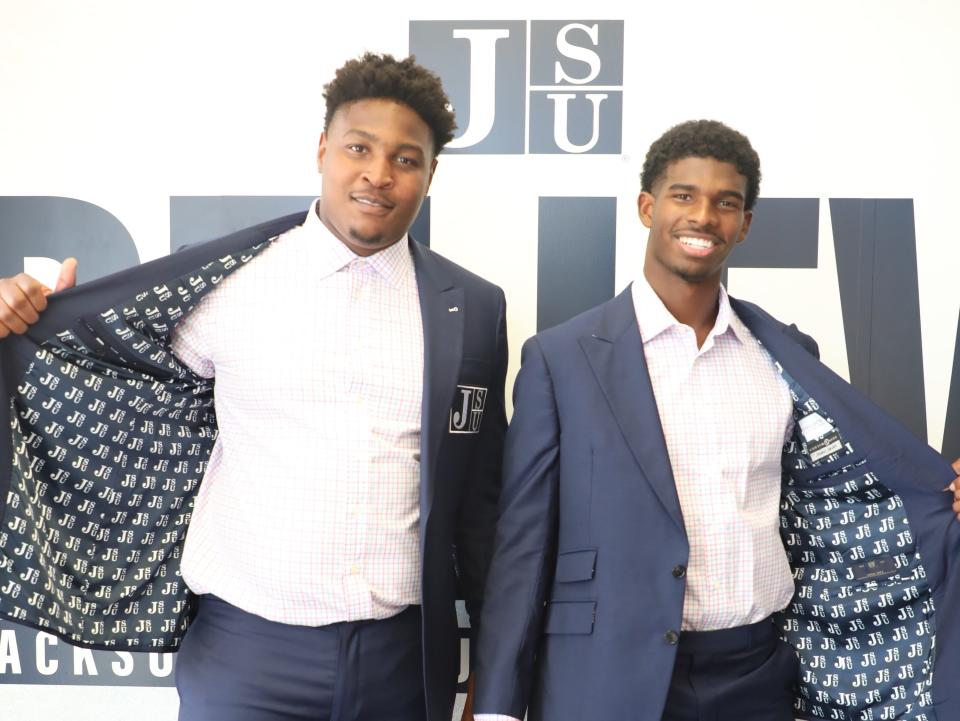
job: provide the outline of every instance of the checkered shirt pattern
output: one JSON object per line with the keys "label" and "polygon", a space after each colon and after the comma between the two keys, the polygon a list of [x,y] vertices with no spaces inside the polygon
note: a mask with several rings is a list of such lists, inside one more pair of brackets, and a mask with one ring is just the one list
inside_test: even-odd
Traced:
{"label": "checkered shirt pattern", "polygon": [[305,223],[279,237],[252,263],[225,279],[174,331],[173,351],[200,376],[216,377],[215,400],[219,433],[198,498],[184,550],[183,571],[187,584],[195,593],[212,593],[249,612],[277,622],[314,626],[343,621],[385,618],[420,600],[419,495],[420,432],[423,364],[423,333],[415,270],[406,239],[363,259],[338,240],[311,210]]}
{"label": "checkered shirt pattern", "polygon": [[[792,430],[792,405],[787,385],[776,371],[772,359],[731,309],[725,289],[721,286],[716,324],[699,350],[694,330],[676,320],[643,277],[631,287],[646,359],[690,546],[681,630],[713,630],[755,623],[787,605],[793,594],[793,579],[779,534],[779,506],[782,446]],[[476,721],[519,721],[513,717],[497,714],[475,714]]]}
{"label": "checkered shirt pattern", "polygon": [[787,385],[776,370],[771,357],[732,310],[725,289],[720,287],[718,319],[702,346],[698,349],[694,329],[676,320],[643,277],[631,287],[649,372],[690,546],[681,630],[703,631],[729,628],[757,622],[786,606],[793,594],[794,584],[779,533],[779,505],[783,443],[792,429],[792,405]]}

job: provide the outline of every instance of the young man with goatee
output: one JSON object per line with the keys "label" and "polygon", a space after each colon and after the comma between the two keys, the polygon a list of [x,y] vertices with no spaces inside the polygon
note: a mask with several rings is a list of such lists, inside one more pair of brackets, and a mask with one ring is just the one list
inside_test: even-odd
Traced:
{"label": "young man with goatee", "polygon": [[[2,427],[14,430],[0,446],[0,499],[5,500],[0,557],[0,614],[84,646],[114,650],[176,650],[181,721],[450,721],[459,666],[458,596],[477,622],[495,520],[505,419],[503,390],[507,359],[504,298],[501,290],[417,243],[408,234],[456,123],[438,78],[412,60],[369,54],[346,63],[325,88],[327,111],[317,155],[323,194],[305,210],[47,298],[50,291],[23,274],[0,282],[0,361],[3,372]],[[74,285],[75,263],[64,264],[57,291]]]}
{"label": "young man with goatee", "polygon": [[514,415],[507,436],[500,515],[479,635],[474,712],[478,721],[528,718],[532,721],[782,721],[793,719],[960,719],[955,680],[960,669],[960,572],[960,526],[955,522],[958,463],[951,465],[818,361],[814,340],[749,303],[730,298],[720,283],[731,250],[747,238],[760,181],[759,159],[746,137],[718,122],[697,120],[673,127],[649,148],[638,203],[640,220],[649,231],[643,271],[620,296],[526,342],[514,394]]}

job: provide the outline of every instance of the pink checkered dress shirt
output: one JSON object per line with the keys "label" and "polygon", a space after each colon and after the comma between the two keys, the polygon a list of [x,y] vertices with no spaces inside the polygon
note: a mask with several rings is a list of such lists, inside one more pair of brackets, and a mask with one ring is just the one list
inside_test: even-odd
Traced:
{"label": "pink checkered dress shirt", "polygon": [[633,284],[632,291],[647,363],[690,546],[681,630],[716,630],[758,622],[788,604],[795,586],[779,533],[782,443],[792,427],[792,404],[787,386],[775,369],[771,357],[732,310],[725,290],[721,286],[717,322],[699,350],[694,330],[674,318],[643,277]]}
{"label": "pink checkered dress shirt", "polygon": [[[782,445],[792,428],[792,406],[788,388],[774,367],[772,359],[731,309],[726,292],[721,286],[717,322],[700,349],[693,329],[677,321],[642,276],[631,288],[646,359],[690,546],[681,630],[715,630],[754,623],[785,607],[793,595],[793,579],[778,532]],[[477,713],[475,721],[518,721],[511,716]]]}
{"label": "pink checkered dress shirt", "polygon": [[186,541],[182,567],[185,580],[193,592],[214,594],[247,611],[277,622],[316,626],[335,622],[387,617],[420,600],[419,495],[420,427],[423,363],[423,334],[415,270],[406,238],[369,258],[360,258],[334,237],[312,210],[304,224],[280,236],[256,260],[223,281],[176,329],[173,349],[197,374],[216,377],[215,400],[219,432]]}

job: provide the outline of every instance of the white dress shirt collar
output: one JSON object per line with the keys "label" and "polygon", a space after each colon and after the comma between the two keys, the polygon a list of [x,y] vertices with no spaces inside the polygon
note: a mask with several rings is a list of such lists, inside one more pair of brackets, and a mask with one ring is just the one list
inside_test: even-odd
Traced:
{"label": "white dress shirt collar", "polygon": [[390,246],[369,256],[360,256],[353,251],[330,231],[317,214],[317,210],[320,199],[318,198],[312,204],[301,230],[318,243],[321,251],[316,270],[320,279],[339,271],[353,263],[367,265],[379,274],[395,288],[400,288],[403,282],[416,272],[409,247],[408,234]]}
{"label": "white dress shirt collar", "polygon": [[[669,329],[684,325],[674,317],[642,274],[630,287],[642,341],[646,343]],[[733,311],[725,288],[721,285],[719,289],[718,312],[714,326],[703,345],[705,351],[712,343],[712,339],[730,331],[730,335],[742,343],[747,336],[745,326]]]}

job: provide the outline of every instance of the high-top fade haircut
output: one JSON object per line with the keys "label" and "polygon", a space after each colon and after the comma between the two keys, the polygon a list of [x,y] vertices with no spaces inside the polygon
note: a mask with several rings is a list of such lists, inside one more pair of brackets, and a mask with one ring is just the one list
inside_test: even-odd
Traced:
{"label": "high-top fade haircut", "polygon": [[761,177],[759,157],[746,136],[718,121],[710,120],[691,120],[672,127],[651,145],[646,156],[641,177],[641,190],[652,193],[653,186],[665,176],[667,167],[670,163],[690,157],[709,158],[731,163],[747,179],[745,210],[752,210],[758,196]]}
{"label": "high-top fade haircut", "polygon": [[324,86],[324,96],[326,103],[324,130],[328,128],[336,112],[342,105],[365,99],[382,99],[391,100],[407,106],[416,112],[432,131],[434,159],[453,137],[453,132],[456,127],[455,115],[438,76],[417,63],[412,55],[400,61],[389,54],[378,54],[367,52],[360,58],[347,61],[336,73],[334,79]]}

